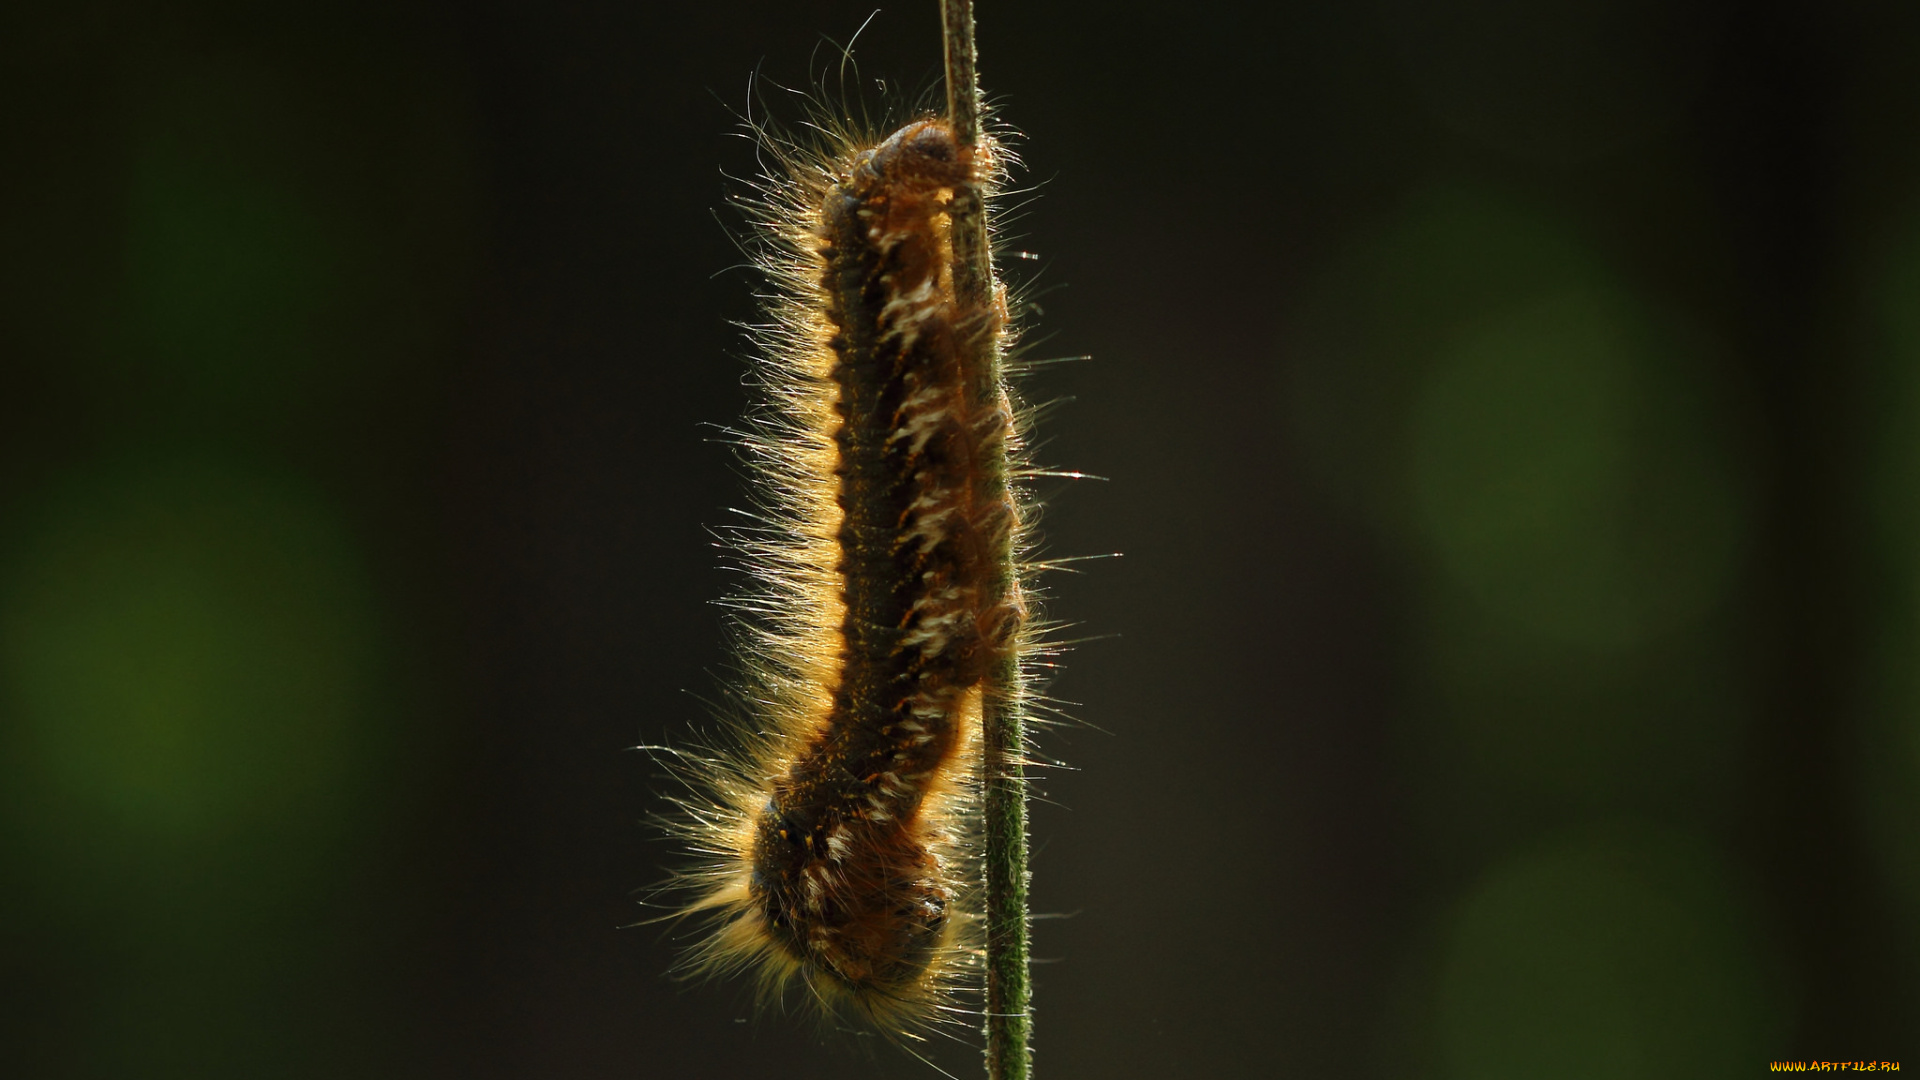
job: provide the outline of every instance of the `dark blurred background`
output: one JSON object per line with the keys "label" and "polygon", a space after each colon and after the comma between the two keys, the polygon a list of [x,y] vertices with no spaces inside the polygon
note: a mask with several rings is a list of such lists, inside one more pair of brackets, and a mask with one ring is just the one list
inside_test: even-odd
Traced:
{"label": "dark blurred background", "polygon": [[[1038,314],[1029,355],[1094,357],[1045,369],[1025,389],[1050,402],[1039,459],[1109,478],[1044,486],[1049,555],[1126,554],[1052,579],[1049,611],[1085,638],[1052,685],[1084,724],[1047,731],[1035,850],[1037,933],[1041,1077],[1738,1077],[1780,1058],[1912,1060],[1920,1004],[1920,10],[1895,0],[1802,5],[1621,0],[1079,5],[985,1],[979,14],[984,84],[1017,129],[1035,198],[1010,229]],[[753,1011],[742,986],[682,988],[664,976],[677,945],[662,928],[621,929],[676,855],[645,823],[672,786],[632,744],[688,740],[727,664],[717,597],[734,587],[709,534],[746,496],[715,430],[747,406],[739,321],[754,317],[725,180],[756,168],[739,126],[753,72],[781,120],[872,11],[860,3],[170,3],[20,0],[0,19],[0,1070],[17,1077],[824,1077],[936,1075],[878,1040]],[[857,41],[853,97],[876,103],[936,88],[940,46],[932,0],[888,6]],[[940,1065],[973,1076],[970,1048],[934,1046]]]}

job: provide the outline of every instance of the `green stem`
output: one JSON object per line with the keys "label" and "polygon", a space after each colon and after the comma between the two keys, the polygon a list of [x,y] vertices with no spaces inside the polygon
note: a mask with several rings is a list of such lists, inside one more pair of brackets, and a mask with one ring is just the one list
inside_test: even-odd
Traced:
{"label": "green stem", "polygon": [[[1017,652],[1011,651],[989,674],[983,698],[984,788],[983,799],[986,902],[986,1064],[989,1080],[1027,1080],[1030,1074],[1031,990],[1029,960],[1027,793],[1024,772],[1024,690]],[[961,144],[976,147],[983,141],[981,100],[978,85],[971,0],[942,0],[949,120]],[[982,192],[971,185],[956,190],[951,207],[955,291],[962,307],[980,311],[997,302]],[[975,401],[998,401],[1004,393],[997,336],[979,334]],[[996,557],[999,597],[1018,587],[1013,537],[1010,533]],[[1004,497],[1009,477],[1005,452],[996,461],[992,497]]]}

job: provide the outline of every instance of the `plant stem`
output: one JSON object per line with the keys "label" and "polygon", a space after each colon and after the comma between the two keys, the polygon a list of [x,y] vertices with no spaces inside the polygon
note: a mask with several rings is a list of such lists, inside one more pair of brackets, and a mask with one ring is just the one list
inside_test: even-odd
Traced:
{"label": "plant stem", "polygon": [[[1024,773],[1024,691],[1017,649],[1010,649],[989,674],[983,696],[984,792],[984,853],[986,888],[986,1063],[989,1080],[1027,1080],[1030,1072],[1031,991],[1029,961],[1027,794]],[[941,0],[949,118],[959,142],[972,148],[984,140],[971,0]],[[985,310],[996,301],[983,195],[976,185],[955,189],[951,213],[956,298],[964,309]],[[995,401],[1004,396],[998,334],[976,334],[977,343],[975,401]],[[1009,533],[995,557],[1000,596],[1018,588],[1013,534]],[[1005,497],[1009,477],[1005,452],[997,461],[993,497]]]}

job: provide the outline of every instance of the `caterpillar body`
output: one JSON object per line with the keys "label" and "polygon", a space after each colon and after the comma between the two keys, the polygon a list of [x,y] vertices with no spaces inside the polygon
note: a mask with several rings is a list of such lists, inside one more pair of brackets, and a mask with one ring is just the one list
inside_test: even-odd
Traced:
{"label": "caterpillar body", "polygon": [[679,824],[704,862],[681,878],[696,891],[681,912],[711,915],[714,930],[688,956],[694,973],[755,970],[768,997],[798,983],[830,1013],[850,1010],[890,1032],[909,1035],[948,1018],[955,991],[975,985],[979,968],[980,872],[976,854],[981,715],[995,669],[1017,657],[1031,631],[1019,572],[1008,573],[1005,553],[1020,541],[1022,514],[1007,462],[1019,452],[1016,412],[998,374],[1009,336],[1005,290],[996,282],[982,299],[955,288],[952,206],[958,190],[989,191],[1004,171],[1005,151],[963,143],[944,119],[919,119],[871,145],[817,155],[775,146],[788,175],[769,181],[751,207],[766,243],[759,263],[778,286],[768,325],[756,328],[768,401],[741,440],[761,479],[759,523],[737,542],[761,587],[742,603],[750,633],[745,745],[708,759]]}

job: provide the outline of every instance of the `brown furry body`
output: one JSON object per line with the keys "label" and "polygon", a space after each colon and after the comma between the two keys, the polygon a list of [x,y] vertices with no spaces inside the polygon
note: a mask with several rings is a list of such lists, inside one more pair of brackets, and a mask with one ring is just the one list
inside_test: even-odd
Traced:
{"label": "brown furry body", "polygon": [[997,177],[982,151],[960,146],[944,121],[923,119],[870,147],[818,161],[788,157],[794,180],[769,189],[757,210],[776,243],[763,265],[784,289],[760,342],[777,365],[766,381],[776,407],[743,442],[768,479],[763,509],[770,527],[741,542],[767,592],[744,603],[757,615],[755,716],[748,746],[715,769],[722,807],[688,804],[696,846],[716,860],[693,875],[703,892],[688,910],[720,914],[720,929],[694,956],[699,970],[757,967],[769,991],[800,979],[823,1004],[844,1003],[899,1032],[928,1023],[973,966],[977,870],[967,852],[977,769],[982,682],[1018,646],[1024,615],[1019,585],[996,580],[994,557],[1020,523],[1005,484],[1015,416],[1006,395],[977,369],[979,356],[998,357],[1005,344],[1005,300],[969,308],[954,297],[948,208],[956,185],[990,186]]}

